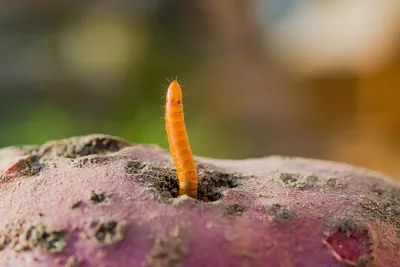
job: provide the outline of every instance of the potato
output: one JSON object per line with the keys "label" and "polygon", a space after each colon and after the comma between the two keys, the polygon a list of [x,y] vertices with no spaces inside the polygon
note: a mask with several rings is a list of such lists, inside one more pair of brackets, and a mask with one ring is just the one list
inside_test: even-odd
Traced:
{"label": "potato", "polygon": [[220,160],[196,157],[199,179],[198,199],[178,195],[178,184],[175,169],[169,153],[158,147],[134,144],[115,137],[100,135],[92,135],[50,142],[42,146],[9,147],[0,150],[0,266],[96,266],[217,267],[221,266],[312,267],[367,266],[390,267],[400,266],[400,186],[382,174],[347,165],[325,161],[274,156],[259,159],[237,160]]}

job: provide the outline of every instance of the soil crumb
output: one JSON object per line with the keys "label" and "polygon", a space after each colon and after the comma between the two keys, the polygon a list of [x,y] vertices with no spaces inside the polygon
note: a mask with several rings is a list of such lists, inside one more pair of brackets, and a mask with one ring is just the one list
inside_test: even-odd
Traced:
{"label": "soil crumb", "polygon": [[96,204],[109,202],[111,195],[107,195],[103,192],[95,192],[94,189],[91,193],[90,199],[92,202],[92,203]]}
{"label": "soil crumb", "polygon": [[57,141],[51,141],[45,144],[37,151],[35,156],[41,159],[51,159],[59,157],[72,158],[77,158],[90,155],[97,154],[107,154],[119,151],[121,149],[128,146],[131,146],[132,144],[128,142],[118,138],[105,135],[91,135],[85,136],[74,137]]}
{"label": "soil crumb", "polygon": [[8,224],[4,230],[0,234],[0,250],[7,246],[12,248],[15,252],[20,252],[28,250],[37,249],[43,252],[51,254],[61,252],[66,248],[67,244],[68,232],[65,230],[53,230],[49,228],[42,224],[30,225],[20,220],[19,222]]}
{"label": "soil crumb", "polygon": [[65,267],[79,267],[83,262],[83,261],[78,259],[78,258],[74,256],[70,256],[67,261],[65,265]]}
{"label": "soil crumb", "polygon": [[177,229],[171,235],[161,238],[156,239],[152,248],[149,253],[147,258],[149,264],[156,267],[161,266],[176,267],[180,267],[184,266],[188,256],[187,248],[182,239]]}
{"label": "soil crumb", "polygon": [[114,161],[118,159],[119,158],[114,156],[100,155],[97,155],[93,156],[83,157],[78,159],[73,162],[73,167],[83,168],[94,165],[100,165],[109,163]]}
{"label": "soil crumb", "polygon": [[226,206],[225,211],[225,215],[233,217],[237,217],[242,216],[245,210],[244,206],[236,203],[231,205]]}
{"label": "soil crumb", "polygon": [[348,237],[358,235],[367,230],[369,230],[367,226],[364,222],[353,219],[349,218],[351,219],[342,219],[332,220],[328,222],[327,228],[326,235],[330,235],[328,234],[336,231]]}
{"label": "soil crumb", "polygon": [[239,186],[239,182],[240,175],[236,173],[225,173],[213,170],[203,165],[199,165],[198,168],[199,182],[198,195],[198,199],[207,202],[216,201],[222,198],[222,190],[230,188],[235,188]]}
{"label": "soil crumb", "polygon": [[288,223],[292,221],[295,216],[294,212],[290,211],[285,205],[278,204],[274,204],[269,207],[267,207],[267,209],[268,213],[273,217],[271,218],[280,222]]}
{"label": "soil crumb", "polygon": [[329,178],[326,183],[326,185],[330,188],[337,189],[341,189],[345,188],[345,184],[341,182],[336,178]]}
{"label": "soil crumb", "polygon": [[286,187],[293,188],[297,188],[302,190],[309,189],[315,186],[319,179],[318,177],[313,175],[305,176],[299,174],[293,173],[281,173],[279,177],[279,179]]}
{"label": "soil crumb", "polygon": [[68,202],[68,208],[71,209],[71,210],[76,208],[80,206],[82,202],[80,200],[74,199],[69,199]]}
{"label": "soil crumb", "polygon": [[95,231],[95,238],[97,242],[104,246],[111,245],[120,242],[124,237],[125,223],[120,222],[113,220],[112,221],[104,222],[100,222],[94,223]]}
{"label": "soil crumb", "polygon": [[365,196],[360,196],[360,203],[364,210],[368,212],[373,217],[390,224],[396,229],[397,235],[400,239],[400,188],[395,188],[379,184],[373,184],[370,188],[372,194]]}
{"label": "soil crumb", "polygon": [[130,161],[126,164],[125,168],[125,172],[129,173],[130,174],[138,174],[142,173],[144,168],[146,168],[146,164],[143,163],[139,161],[134,160],[136,161]]}

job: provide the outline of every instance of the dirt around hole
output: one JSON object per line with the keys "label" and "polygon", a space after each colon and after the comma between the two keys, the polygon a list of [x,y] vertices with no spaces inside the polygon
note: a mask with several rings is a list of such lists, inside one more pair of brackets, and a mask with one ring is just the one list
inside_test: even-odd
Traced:
{"label": "dirt around hole", "polygon": [[[179,185],[176,170],[169,167],[157,166],[137,161],[130,161],[125,166],[125,171],[133,176],[134,180],[142,185],[155,189],[156,197],[164,201],[168,201],[169,199],[178,197],[179,191]],[[207,166],[199,164],[198,169],[199,184],[198,193],[198,198],[196,199],[206,202],[211,202],[216,201],[222,198],[222,193],[224,189],[237,187],[239,175],[235,173],[225,173],[213,170]]]}

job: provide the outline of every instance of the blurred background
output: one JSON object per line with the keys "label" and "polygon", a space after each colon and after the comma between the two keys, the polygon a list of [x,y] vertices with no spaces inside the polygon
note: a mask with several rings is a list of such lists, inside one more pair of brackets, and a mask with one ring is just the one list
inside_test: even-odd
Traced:
{"label": "blurred background", "polygon": [[371,168],[400,178],[400,0],[264,0],[205,0],[199,1],[123,0],[105,1],[75,0],[65,1],[43,0],[29,1],[0,1],[0,146],[23,144],[42,143],[48,140],[92,133],[103,133],[120,136],[133,142],[154,143],[167,148],[163,114],[166,90],[170,80],[177,77],[183,85],[186,120],[193,151],[197,155],[222,158],[246,158],[278,154],[336,160]]}

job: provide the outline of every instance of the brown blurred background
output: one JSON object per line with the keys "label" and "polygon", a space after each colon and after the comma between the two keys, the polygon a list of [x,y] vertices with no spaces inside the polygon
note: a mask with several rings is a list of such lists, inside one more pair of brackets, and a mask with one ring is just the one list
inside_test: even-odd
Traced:
{"label": "brown blurred background", "polygon": [[184,100],[187,125],[195,154],[210,157],[237,158],[257,157],[278,154],[338,160],[378,170],[400,178],[400,0],[330,0],[320,1],[270,0],[266,1],[242,0],[163,1],[159,0],[71,1],[38,0],[34,1],[16,0],[0,2],[0,119],[3,126],[0,135],[0,146],[31,143],[42,143],[46,140],[97,132],[121,136],[133,142],[156,143],[167,148],[163,116],[164,96],[169,79],[176,77],[184,84]]}

